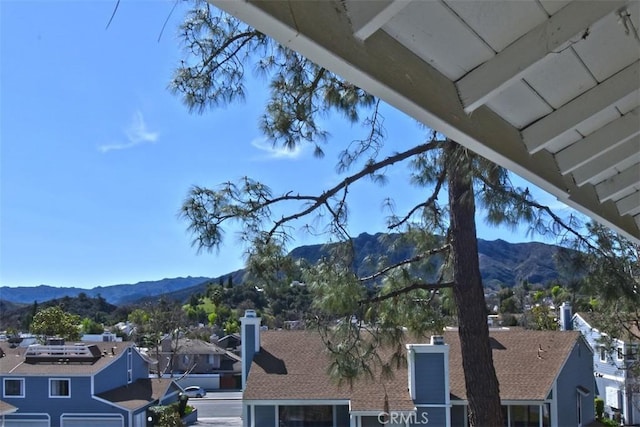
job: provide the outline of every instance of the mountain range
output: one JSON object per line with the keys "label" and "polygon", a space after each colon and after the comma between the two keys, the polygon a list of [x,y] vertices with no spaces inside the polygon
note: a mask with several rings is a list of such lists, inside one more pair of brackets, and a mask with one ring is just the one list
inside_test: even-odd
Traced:
{"label": "mountain range", "polygon": [[[24,304],[38,303],[67,296],[73,297],[83,293],[90,297],[100,296],[110,303],[116,305],[122,305],[162,295],[183,301],[193,293],[203,292],[209,282],[215,283],[230,277],[233,283],[238,284],[242,282],[244,270],[238,270],[216,278],[200,277],[192,277],[166,278],[161,280],[108,286],[99,286],[89,289],[73,287],[56,287],[44,285],[33,287],[16,287],[4,286],[0,287],[0,302]],[[558,279],[559,273],[554,261],[556,253],[560,250],[559,246],[535,242],[519,243],[511,243],[501,240],[488,241],[479,239],[478,244],[481,273],[485,287],[496,289],[502,286],[513,286],[526,281],[532,285],[544,285]],[[390,254],[389,248],[401,236],[380,233],[373,235],[364,233],[353,239],[357,257],[354,261],[354,270],[363,275],[369,273],[366,260],[382,256],[389,256],[391,262],[396,262],[411,256],[412,248],[408,247]],[[327,251],[329,245],[318,244],[297,247],[290,252],[290,256],[313,263],[317,262]]]}

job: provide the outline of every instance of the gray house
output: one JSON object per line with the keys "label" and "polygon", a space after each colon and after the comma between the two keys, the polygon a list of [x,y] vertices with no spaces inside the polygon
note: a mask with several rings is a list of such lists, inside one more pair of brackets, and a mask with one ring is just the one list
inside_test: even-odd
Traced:
{"label": "gray house", "polygon": [[0,406],[9,409],[3,415],[5,427],[25,426],[36,427],[69,427],[73,426],[128,427],[146,426],[147,408],[155,404],[167,404],[177,400],[181,390],[171,379],[149,379],[149,366],[152,361],[140,352],[129,342],[96,342],[85,343],[46,345],[35,345],[13,348],[7,343],[0,343]]}
{"label": "gray house", "polygon": [[572,327],[581,332],[593,350],[594,356],[593,362],[596,387],[596,395],[604,400],[606,412],[610,418],[618,418],[627,425],[640,425],[640,394],[637,387],[637,381],[628,368],[632,363],[637,363],[638,357],[638,341],[631,338],[621,339],[603,340],[604,334],[598,328],[594,319],[587,313],[576,313],[572,318]]}
{"label": "gray house", "polygon": [[[397,370],[391,379],[356,382],[353,387],[340,387],[327,376],[330,361],[318,334],[308,331],[260,331],[260,318],[248,312],[242,319],[243,349],[243,418],[245,427],[298,427],[311,426],[318,427],[421,426],[467,426],[467,400],[458,333],[454,329],[425,341],[408,339],[405,348],[408,366]],[[506,425],[523,427],[572,426],[588,426],[594,419],[593,353],[578,331],[531,331],[519,329],[498,329],[491,331],[494,362],[498,377]]]}

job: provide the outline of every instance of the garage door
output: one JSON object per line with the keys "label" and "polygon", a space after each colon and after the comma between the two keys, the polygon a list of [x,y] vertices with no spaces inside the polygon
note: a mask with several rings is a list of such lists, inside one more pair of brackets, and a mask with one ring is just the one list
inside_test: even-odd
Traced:
{"label": "garage door", "polygon": [[48,414],[28,414],[9,414],[4,416],[4,427],[50,427],[50,422]]}
{"label": "garage door", "polygon": [[63,415],[61,418],[61,427],[85,427],[89,426],[94,427],[124,427],[124,419],[122,415],[104,414],[79,414],[77,415]]}

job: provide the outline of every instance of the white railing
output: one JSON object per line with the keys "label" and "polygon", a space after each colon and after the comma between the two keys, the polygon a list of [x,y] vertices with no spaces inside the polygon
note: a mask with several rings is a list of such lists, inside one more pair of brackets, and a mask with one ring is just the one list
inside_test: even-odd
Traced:
{"label": "white railing", "polygon": [[87,346],[83,344],[77,345],[47,345],[35,344],[28,347],[25,354],[26,357],[48,357],[52,356],[59,357],[93,357],[93,355]]}

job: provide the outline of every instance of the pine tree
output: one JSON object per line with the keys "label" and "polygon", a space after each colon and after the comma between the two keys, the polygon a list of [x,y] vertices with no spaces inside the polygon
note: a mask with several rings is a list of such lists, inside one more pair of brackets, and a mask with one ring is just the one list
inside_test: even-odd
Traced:
{"label": "pine tree", "polygon": [[[345,175],[343,181],[319,194],[299,194],[295,188],[276,194],[266,185],[247,177],[236,183],[228,182],[215,189],[193,186],[183,204],[181,214],[187,220],[197,248],[211,250],[222,244],[223,227],[236,220],[241,224],[245,241],[250,244],[248,266],[252,278],[267,284],[285,280],[293,270],[301,270],[299,279],[307,284],[314,294],[314,320],[333,360],[333,374],[341,381],[354,381],[362,375],[374,375],[376,366],[386,372],[403,357],[404,327],[412,334],[423,335],[442,330],[443,319],[434,302],[440,289],[451,288],[456,306],[471,426],[503,425],[499,387],[492,359],[483,287],[479,267],[475,219],[477,202],[484,208],[489,223],[514,226],[525,220],[533,230],[544,231],[568,226],[546,208],[533,201],[527,189],[513,188],[506,171],[435,132],[427,132],[427,139],[404,151],[385,155],[385,135],[382,103],[369,94],[205,2],[198,2],[186,17],[180,31],[187,54],[173,76],[171,88],[194,113],[243,99],[245,92],[245,69],[256,68],[264,77],[272,90],[260,123],[264,133],[274,144],[291,149],[310,143],[319,157],[328,138],[319,118],[337,114],[365,126],[366,137],[344,147],[336,169]],[[385,257],[371,261],[377,272],[362,278],[352,268],[354,250],[349,232],[349,193],[357,182],[368,178],[383,184],[386,170],[409,162],[414,186],[424,193],[423,202],[398,215],[389,200],[388,231],[402,231],[398,251],[410,244],[416,250],[404,261],[392,263]],[[324,220],[322,229],[315,228],[311,219],[305,226],[312,233],[327,232],[334,241],[344,242],[315,266],[298,267],[285,262],[291,224],[314,216]],[[280,217],[273,216],[273,207],[298,202],[301,206]],[[384,345],[397,349],[390,361],[381,359],[377,350]],[[442,261],[440,270],[434,272],[434,257]],[[439,196],[447,190],[446,204]]]}

